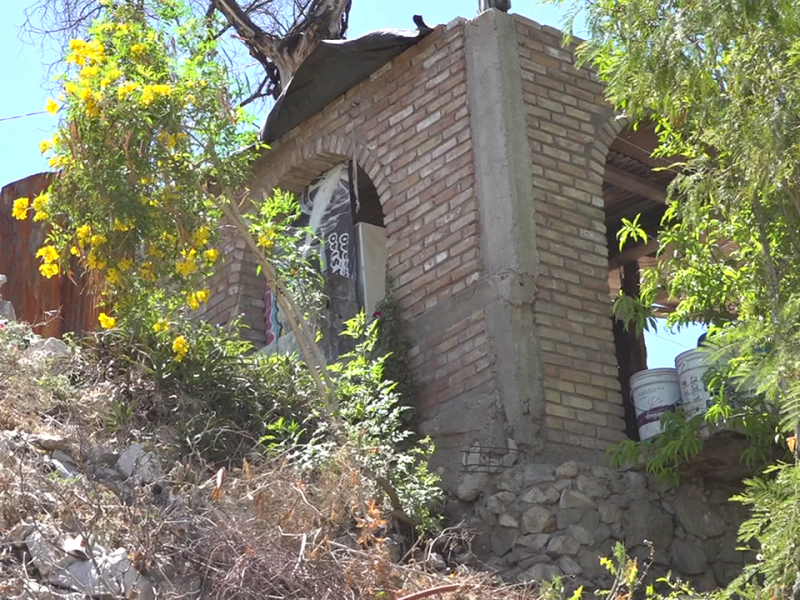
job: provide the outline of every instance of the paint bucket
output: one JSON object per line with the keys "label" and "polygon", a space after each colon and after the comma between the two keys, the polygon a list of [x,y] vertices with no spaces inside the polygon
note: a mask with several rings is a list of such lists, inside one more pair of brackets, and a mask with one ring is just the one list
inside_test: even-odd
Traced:
{"label": "paint bucket", "polygon": [[661,432],[660,418],[663,413],[673,408],[680,400],[680,387],[676,368],[660,368],[641,371],[631,376],[630,381],[631,394],[633,398],[639,430],[640,440],[646,440]]}
{"label": "paint bucket", "polygon": [[697,415],[704,415],[707,411],[711,404],[711,397],[703,380],[705,374],[710,367],[709,356],[707,352],[698,348],[696,348],[679,354],[675,360],[680,386],[681,403],[687,420]]}

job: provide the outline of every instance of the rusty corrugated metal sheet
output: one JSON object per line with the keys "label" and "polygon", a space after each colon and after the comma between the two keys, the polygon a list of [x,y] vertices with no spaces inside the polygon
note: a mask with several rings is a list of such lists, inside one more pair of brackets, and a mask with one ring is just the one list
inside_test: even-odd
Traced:
{"label": "rusty corrugated metal sheet", "polygon": [[[11,214],[14,199],[22,197],[34,198],[51,184],[52,173],[39,173],[4,186],[0,194],[0,273],[5,274],[8,280],[0,293],[14,305],[18,319],[39,325],[36,329],[39,334],[48,337],[60,337],[68,331],[81,335],[94,329],[99,311],[97,307],[97,299],[79,278],[75,284],[65,276],[57,276],[48,280],[41,275],[38,269],[40,262],[35,256],[37,250],[43,244],[47,230],[30,218],[24,221],[15,220]],[[56,318],[51,317],[60,311]]]}

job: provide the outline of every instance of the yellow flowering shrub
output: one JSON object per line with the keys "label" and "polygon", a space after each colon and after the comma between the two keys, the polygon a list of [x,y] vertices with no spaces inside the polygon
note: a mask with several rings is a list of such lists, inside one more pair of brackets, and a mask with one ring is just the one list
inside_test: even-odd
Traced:
{"label": "yellow flowering shrub", "polygon": [[[181,9],[181,0],[153,0],[154,15],[142,19],[132,3],[108,3],[83,39],[72,40],[64,61],[59,100],[48,101],[46,108],[59,116],[59,131],[39,145],[53,169],[60,171],[46,194],[34,200],[17,199],[12,210],[14,218],[25,219],[30,211],[35,219],[49,226],[40,272],[47,277],[78,270],[100,289],[104,303],[124,327],[137,306],[157,304],[159,313],[147,324],[147,330],[164,333],[156,321],[180,322],[175,313],[187,313],[209,302],[208,280],[219,261],[219,229],[225,209],[239,209],[252,163],[261,150],[256,123],[237,104],[236,87],[213,42],[205,34],[206,28]],[[292,208],[273,216],[258,209],[261,198],[251,198],[253,234],[269,250],[282,244],[278,222],[297,218]],[[175,338],[174,355],[179,362],[188,353],[189,340]],[[209,173],[213,173],[214,185],[209,185]]]}

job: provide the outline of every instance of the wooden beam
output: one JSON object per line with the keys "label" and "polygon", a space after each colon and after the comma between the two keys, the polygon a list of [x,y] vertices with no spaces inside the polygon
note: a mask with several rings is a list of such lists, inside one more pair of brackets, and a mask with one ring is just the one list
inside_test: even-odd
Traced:
{"label": "wooden beam", "polygon": [[620,253],[615,256],[610,257],[609,262],[609,269],[615,269],[637,261],[641,258],[649,255],[657,251],[658,247],[658,240],[651,237],[647,243],[628,247]]}
{"label": "wooden beam", "polygon": [[604,181],[655,202],[662,203],[666,203],[666,188],[663,186],[649,179],[630,173],[610,164],[606,164]]}

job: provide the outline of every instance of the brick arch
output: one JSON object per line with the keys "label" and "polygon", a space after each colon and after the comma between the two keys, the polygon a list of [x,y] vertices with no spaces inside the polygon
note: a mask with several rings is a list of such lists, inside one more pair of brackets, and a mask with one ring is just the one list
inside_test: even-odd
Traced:
{"label": "brick arch", "polygon": [[600,193],[602,197],[602,187],[604,176],[606,161],[610,147],[618,135],[622,131],[628,126],[629,122],[628,118],[620,118],[616,113],[612,113],[599,130],[593,146],[590,159],[593,163],[589,171],[589,178],[590,182],[601,186]]}
{"label": "brick arch", "polygon": [[[382,205],[385,205],[388,198],[390,186],[385,168],[365,144],[352,139],[338,136],[326,135],[308,141],[282,154],[270,173],[259,181],[259,186],[267,192],[277,188],[299,194],[319,175],[336,164],[346,160],[355,160],[364,170],[376,188]],[[269,151],[265,158],[269,161],[273,155]]]}

